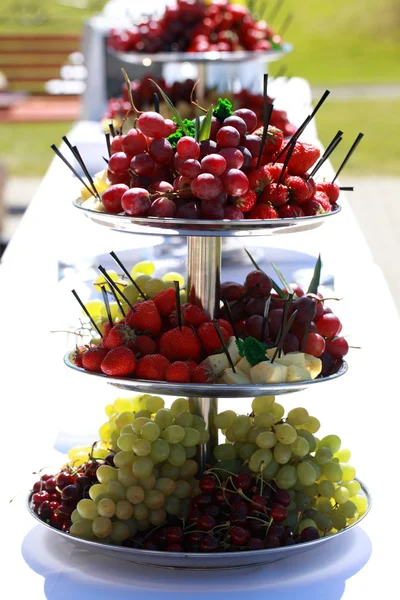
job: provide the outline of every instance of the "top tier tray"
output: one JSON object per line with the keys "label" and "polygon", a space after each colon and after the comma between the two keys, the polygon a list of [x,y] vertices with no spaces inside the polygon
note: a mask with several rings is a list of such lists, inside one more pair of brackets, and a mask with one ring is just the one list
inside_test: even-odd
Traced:
{"label": "top tier tray", "polygon": [[340,212],[341,207],[337,206],[329,213],[292,219],[285,218],[266,220],[255,219],[229,220],[193,220],[174,218],[143,217],[137,218],[126,215],[106,213],[85,207],[80,199],[73,202],[74,206],[82,211],[94,223],[119,231],[137,234],[212,237],[248,237],[297,232],[312,230],[322,225],[326,219]]}

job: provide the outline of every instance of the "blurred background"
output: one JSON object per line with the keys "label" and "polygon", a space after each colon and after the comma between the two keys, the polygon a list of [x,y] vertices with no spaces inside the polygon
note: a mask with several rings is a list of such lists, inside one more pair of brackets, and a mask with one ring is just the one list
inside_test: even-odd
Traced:
{"label": "blurred background", "polygon": [[[281,27],[287,28],[283,36],[294,45],[294,51],[282,60],[270,65],[269,72],[273,75],[284,73],[285,77],[303,77],[310,83],[314,97],[318,98],[327,87],[332,94],[316,117],[320,140],[325,144],[332,138],[332,127],[340,127],[351,140],[361,131],[366,135],[346,169],[342,185],[354,185],[355,191],[349,199],[377,262],[382,267],[395,298],[400,298],[400,272],[396,258],[400,255],[399,227],[400,221],[400,146],[397,138],[400,127],[400,1],[393,0],[337,0],[328,2],[288,0],[249,0],[257,14],[270,22],[279,35]],[[116,19],[132,6],[138,8],[136,0],[15,0],[2,0],[0,11],[0,230],[3,251],[52,160],[51,143],[59,141],[81,114],[81,100],[87,75],[82,52],[82,31],[87,20],[104,10]],[[337,168],[348,148],[340,148],[333,155],[333,164]],[[288,27],[287,16],[294,15]]]}

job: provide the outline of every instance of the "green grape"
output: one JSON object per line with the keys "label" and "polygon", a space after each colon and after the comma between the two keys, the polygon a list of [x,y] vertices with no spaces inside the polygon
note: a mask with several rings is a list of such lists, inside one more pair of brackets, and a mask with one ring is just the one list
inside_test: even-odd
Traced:
{"label": "green grape", "polygon": [[184,464],[180,469],[180,478],[186,480],[192,479],[197,473],[198,471],[198,465],[196,461],[192,460],[187,460]]}
{"label": "green grape", "polygon": [[104,538],[110,535],[112,530],[112,523],[110,519],[106,517],[98,516],[92,523],[92,531],[94,535],[98,538]]}
{"label": "green grape", "polygon": [[311,416],[309,416],[307,420],[302,426],[302,428],[308,431],[313,434],[317,432],[320,428],[321,425],[319,420],[315,417]]}
{"label": "green grape", "polygon": [[115,409],[113,404],[107,404],[105,408],[105,413],[108,418],[109,418],[115,413]]}
{"label": "green grape", "polygon": [[317,483],[313,483],[313,484],[304,487],[304,493],[305,493],[311,498],[312,498],[318,494],[318,485]]}
{"label": "green grape", "polygon": [[350,465],[346,463],[340,463],[340,466],[342,470],[342,481],[344,482],[348,482],[354,480],[356,473],[355,468]]}
{"label": "green grape", "polygon": [[148,530],[150,525],[148,518],[141,520],[138,519],[136,520],[138,531],[140,531],[144,532]]}
{"label": "green grape", "polygon": [[[121,312],[117,303],[113,301],[109,302],[109,306],[111,315],[113,321],[116,321],[116,319],[122,319],[123,317],[122,312]],[[105,306],[102,307],[100,316],[103,320],[107,319],[107,311],[105,307]]]}
{"label": "green grape", "polygon": [[297,475],[296,468],[291,465],[285,465],[279,468],[279,464],[275,460],[276,465],[279,470],[277,471],[275,476],[277,484],[281,489],[287,490],[295,484],[297,480]]}
{"label": "green grape", "polygon": [[124,295],[130,303],[131,304],[133,304],[138,300],[139,296],[139,292],[136,287],[132,284],[130,284],[125,287],[124,292],[123,290]]}
{"label": "green grape", "polygon": [[264,480],[267,481],[276,477],[278,472],[281,467],[280,466],[277,462],[273,456],[271,460],[271,461],[267,467],[263,472],[262,475]]}
{"label": "green grape", "polygon": [[74,509],[72,513],[71,514],[71,521],[72,523],[77,522],[77,521],[82,519],[82,517],[77,509]]}
{"label": "green grape", "polygon": [[177,398],[172,404],[170,409],[174,417],[175,417],[180,413],[184,411],[189,411],[189,401],[185,398]]}
{"label": "green grape", "polygon": [[185,432],[184,428],[177,425],[172,425],[168,427],[163,431],[163,436],[166,441],[171,444],[179,444],[183,440],[185,436]]}
{"label": "green grape", "polygon": [[222,412],[215,416],[214,421],[215,426],[219,429],[226,429],[232,425],[235,420],[237,416],[235,412],[232,410],[227,410]]}
{"label": "green grape", "polygon": [[235,420],[231,426],[233,435],[234,435],[235,439],[234,441],[239,441],[245,438],[251,426],[250,418],[246,415],[239,415]]}
{"label": "green grape", "polygon": [[254,418],[253,423],[255,427],[264,427],[268,428],[272,426],[275,422],[275,420],[274,415],[270,412],[265,412],[261,413],[258,413]]}
{"label": "green grape", "polygon": [[304,425],[308,421],[309,417],[308,411],[304,408],[300,407],[299,408],[295,408],[289,411],[287,415],[287,422],[291,425],[295,427],[299,427]]}
{"label": "green grape", "polygon": [[76,509],[81,519],[89,520],[91,521],[95,519],[98,515],[97,508],[97,504],[93,500],[89,499],[83,499],[78,502]]}
{"label": "green grape", "polygon": [[229,473],[239,473],[240,470],[242,465],[241,466],[241,461],[240,461],[236,459],[230,459],[232,460],[219,461],[217,466],[216,468],[220,470],[222,477],[226,477],[228,472]]}
{"label": "green grape", "polygon": [[184,428],[184,437],[181,443],[183,447],[193,447],[199,444],[201,439],[200,434],[198,430],[190,427],[186,427],[188,428]]}
{"label": "green grape", "polygon": [[180,499],[188,498],[191,494],[191,488],[190,483],[184,480],[177,480],[175,489],[174,496]]}
{"label": "green grape", "polygon": [[313,434],[304,429],[298,429],[297,431],[297,435],[306,439],[309,445],[309,452],[313,452],[316,448],[317,444],[316,439]]}
{"label": "green grape", "polygon": [[123,485],[126,487],[137,484],[137,478],[134,477],[132,473],[132,469],[129,465],[124,467],[120,467],[118,470],[118,481]]}
{"label": "green grape", "polygon": [[192,416],[193,421],[191,426],[198,430],[205,429],[206,425],[206,424],[203,418],[195,414],[193,415]]}
{"label": "green grape", "polygon": [[315,458],[316,462],[320,465],[324,465],[332,461],[333,457],[333,453],[331,449],[327,447],[319,446],[315,454]]}
{"label": "green grape", "polygon": [[277,443],[277,439],[275,433],[271,431],[267,431],[258,434],[255,441],[256,441],[256,445],[260,448],[265,448],[269,449],[274,447]]}
{"label": "green grape", "polygon": [[331,462],[323,466],[323,473],[324,475],[329,481],[333,482],[337,482],[341,481],[342,477],[342,470],[340,466],[340,464]]}
{"label": "green grape", "polygon": [[107,490],[107,494],[115,501],[117,501],[121,499],[124,499],[126,494],[126,487],[123,485],[118,481],[111,481],[106,484]]}
{"label": "green grape", "polygon": [[97,469],[96,476],[100,483],[102,483],[106,484],[110,481],[117,481],[118,477],[118,470],[108,465],[102,465]]}
{"label": "green grape", "polygon": [[186,411],[182,411],[182,412],[178,414],[175,418],[175,424],[180,426],[184,428],[188,428],[192,427],[193,423],[193,415],[190,413]]}
{"label": "green grape", "polygon": [[237,451],[234,445],[227,443],[217,445],[214,450],[214,455],[217,460],[229,460],[237,458]]}
{"label": "green grape", "polygon": [[116,521],[112,523],[112,530],[110,535],[111,539],[115,542],[122,542],[129,537],[130,533],[129,528],[124,522],[120,521]]}
{"label": "green grape", "polygon": [[133,424],[134,420],[134,416],[133,412],[129,411],[123,411],[125,412],[121,412],[116,416],[115,423],[115,427],[120,430],[126,425]]}
{"label": "green grape", "polygon": [[109,423],[107,422],[102,425],[99,429],[99,438],[107,443],[110,442],[112,431]]}
{"label": "green grape", "polygon": [[117,453],[114,457],[114,462],[115,466],[119,468],[124,467],[130,466],[134,462],[136,457],[134,453],[131,449],[130,451],[121,451]]}
{"label": "green grape", "polygon": [[327,514],[331,513],[333,507],[332,504],[331,500],[326,497],[319,497],[316,501],[316,507],[319,512]]}
{"label": "green grape", "polygon": [[149,396],[145,401],[145,406],[148,411],[153,414],[154,413],[163,408],[164,408],[165,403],[163,399],[159,396]]}
{"label": "green grape", "polygon": [[156,489],[151,489],[153,490],[146,491],[145,494],[144,502],[149,509],[154,510],[160,508],[164,505],[165,501],[165,496],[161,491]]}
{"label": "green grape", "polygon": [[326,534],[327,533],[332,529],[333,525],[332,521],[329,516],[329,515],[323,512],[318,512],[314,515],[313,519],[315,522],[319,531],[320,531]]}
{"label": "green grape", "polygon": [[159,439],[151,443],[151,449],[150,456],[156,465],[157,464],[162,462],[167,459],[170,453],[170,445],[163,439]]}
{"label": "green grape", "polygon": [[145,274],[149,276],[150,276],[154,273],[155,269],[155,263],[149,260],[144,260],[136,263],[132,268],[130,272],[131,276],[135,279],[138,274]]}
{"label": "green grape", "polygon": [[134,476],[139,478],[144,478],[149,476],[152,472],[154,465],[153,460],[148,456],[144,456],[140,457],[133,463],[132,470]]}
{"label": "green grape", "polygon": [[135,281],[139,288],[140,289],[143,291],[144,291],[145,286],[151,279],[150,275],[142,273],[140,274],[139,274],[135,277]]}
{"label": "green grape", "polygon": [[318,483],[318,494],[325,498],[332,498],[334,494],[335,490],[335,488],[334,484],[330,481],[327,480],[323,480]]}
{"label": "green grape", "polygon": [[114,516],[116,506],[112,499],[107,498],[100,500],[97,504],[97,511],[99,516],[106,517],[110,518]]}
{"label": "green grape", "polygon": [[248,432],[244,441],[252,443],[256,443],[256,439],[259,434],[266,431],[270,430],[266,428],[256,427],[251,426]]}
{"label": "green grape", "polygon": [[135,416],[135,420],[142,418],[149,420],[151,419],[151,415],[150,411],[143,409],[136,412]]}
{"label": "green grape", "polygon": [[93,523],[92,520],[80,519],[80,520],[73,522],[69,530],[70,535],[81,538],[86,539],[94,539],[94,534],[92,526]]}
{"label": "green grape", "polygon": [[162,276],[162,280],[165,282],[172,281],[172,282],[176,281],[178,282],[180,287],[184,287],[184,278],[180,273],[174,272],[168,272]]}
{"label": "green grape", "polygon": [[328,515],[332,521],[333,527],[339,531],[346,528],[347,523],[346,521],[346,517],[338,510],[334,510]]}
{"label": "green grape", "polygon": [[338,509],[339,511],[344,517],[349,518],[353,518],[356,514],[357,510],[357,506],[350,500],[340,505]]}
{"label": "green grape", "polygon": [[151,473],[149,476],[141,478],[138,481],[138,485],[143,489],[146,491],[153,489],[155,486],[156,481],[156,477],[154,473]]}
{"label": "green grape", "polygon": [[149,511],[149,514],[148,519],[150,524],[154,526],[159,526],[165,523],[166,519],[167,519],[167,515],[166,511],[164,507],[160,507],[160,508],[152,510]]}
{"label": "green grape", "polygon": [[252,411],[256,414],[270,411],[271,407],[272,407],[275,401],[275,397],[273,396],[262,396],[253,399],[251,407],[252,407]]}
{"label": "green grape", "polygon": [[186,459],[186,453],[184,447],[179,444],[175,444],[170,447],[170,452],[168,458],[168,460],[173,466],[180,467],[185,463]]}
{"label": "green grape", "polygon": [[161,491],[164,495],[166,497],[171,495],[174,493],[176,485],[174,480],[166,477],[161,477],[156,481],[155,488],[155,489]]}
{"label": "green grape", "polygon": [[290,448],[292,452],[295,456],[302,457],[306,456],[309,452],[309,445],[307,441],[304,437],[298,436],[295,441],[290,444]]}
{"label": "green grape", "polygon": [[132,424],[133,429],[135,433],[139,435],[142,427],[147,423],[151,421],[149,417],[146,417],[142,416],[144,417],[135,418],[135,419]]}
{"label": "green grape", "polygon": [[317,526],[314,520],[310,519],[305,519],[301,521],[300,522],[298,528],[298,533],[301,533],[304,529],[308,527],[312,527],[317,528]]}
{"label": "green grape", "polygon": [[235,435],[233,431],[232,426],[230,426],[223,432],[227,441],[233,442],[240,441],[235,439]]}
{"label": "green grape", "polygon": [[199,444],[201,445],[206,444],[209,440],[210,436],[210,433],[205,429],[198,429],[198,431],[200,435],[200,439]]}
{"label": "green grape", "polygon": [[349,449],[343,448],[342,448],[334,454],[334,457],[338,459],[340,463],[346,463],[350,460],[351,456],[351,453]]}
{"label": "green grape", "polygon": [[[84,305],[92,317],[95,319],[100,316],[104,307],[104,304],[102,300],[97,299],[93,299],[88,301],[84,303]],[[86,314],[82,309],[82,314],[86,316]]]}
{"label": "green grape", "polygon": [[120,436],[122,436],[124,434],[131,434],[135,436],[135,439],[137,439],[137,434],[134,433],[133,429],[131,424],[127,424],[129,425],[125,425],[120,431]]}
{"label": "green grape", "polygon": [[140,503],[143,502],[144,497],[145,493],[144,489],[137,485],[133,485],[135,486],[130,486],[126,491],[126,498],[131,504],[135,505]]}
{"label": "green grape", "polygon": [[[244,442],[238,450],[240,458],[244,461],[250,458],[254,452],[258,449],[258,447],[255,443]],[[237,449],[237,447],[235,442],[235,446]]]}
{"label": "green grape", "polygon": [[282,442],[278,442],[275,446],[273,450],[273,455],[276,461],[280,464],[284,464],[288,463],[292,456],[292,452],[289,446],[281,443]]}
{"label": "green grape", "polygon": [[119,413],[128,412],[132,413],[132,399],[130,398],[118,397],[114,402],[114,412]]}
{"label": "green grape", "polygon": [[322,446],[327,447],[331,449],[333,453],[335,453],[339,451],[341,445],[341,441],[339,437],[335,435],[328,435],[321,439],[318,446]]}
{"label": "green grape", "polygon": [[167,514],[171,515],[176,516],[180,514],[181,507],[181,503],[179,499],[173,495],[166,498],[164,507]]}
{"label": "green grape", "polygon": [[132,448],[136,455],[141,457],[149,455],[152,447],[151,442],[146,439],[138,439],[133,443]]}
{"label": "green grape", "polygon": [[368,507],[368,502],[366,496],[357,495],[350,498],[351,501],[356,507],[360,515],[363,515],[366,511]]}
{"label": "green grape", "polygon": [[[149,510],[147,506],[143,503],[138,503],[140,504],[135,504],[133,511],[133,515],[136,520],[139,521],[143,521],[147,519],[149,512]],[[138,527],[140,530],[139,526],[139,522]]]}
{"label": "green grape", "polygon": [[133,506],[128,500],[122,499],[117,502],[115,506],[115,514],[118,519],[122,520],[126,520],[131,518],[133,514]]}
{"label": "green grape", "polygon": [[348,489],[349,493],[350,493],[350,497],[356,496],[360,491],[361,490],[361,486],[357,480],[351,480],[353,481],[348,481],[343,483],[343,486]]}
{"label": "green grape", "polygon": [[294,427],[288,423],[282,423],[284,424],[279,424],[275,426],[275,434],[279,442],[284,444],[289,445],[295,441],[297,437],[297,433]]}
{"label": "green grape", "polygon": [[304,484],[303,484],[297,479],[296,483],[294,484],[293,489],[296,491],[302,491],[304,488]]}
{"label": "green grape", "polygon": [[133,443],[138,439],[138,436],[134,433],[125,433],[119,436],[117,443],[118,447],[118,448],[123,451],[130,451],[132,448]]}
{"label": "green grape", "polygon": [[313,457],[312,457],[307,460],[307,462],[309,462],[311,464],[314,469],[316,473],[316,479],[319,480],[322,476],[322,467],[317,463]]}
{"label": "green grape", "polygon": [[98,448],[94,448],[93,453],[93,458],[97,459],[101,459],[104,460],[110,453],[108,449]]}
{"label": "green grape", "polygon": [[156,278],[152,278],[146,282],[144,286],[144,290],[146,294],[149,298],[154,298],[159,292],[164,291],[165,287],[164,286],[164,282],[160,279]]}
{"label": "green grape", "polygon": [[350,493],[348,489],[346,487],[342,486],[338,486],[336,489],[333,497],[336,502],[341,505],[347,502],[350,498]]}
{"label": "green grape", "polygon": [[115,430],[111,433],[109,442],[112,449],[116,451],[117,449],[117,442],[120,435],[120,434],[119,430]]}
{"label": "green grape", "polygon": [[180,470],[178,466],[174,466],[171,464],[167,462],[161,466],[161,476],[164,477],[169,478],[175,481],[180,478],[179,477]]}
{"label": "green grape", "polygon": [[261,472],[265,470],[270,462],[272,458],[272,454],[270,450],[266,449],[257,449],[251,457],[249,461],[249,467],[251,471],[256,472]]}
{"label": "green grape", "polygon": [[105,484],[93,484],[89,489],[89,495],[92,500],[96,500],[96,497],[101,494],[107,492],[107,488]]}
{"label": "green grape", "polygon": [[316,482],[316,474],[315,470],[311,464],[307,462],[301,462],[297,467],[297,473],[299,481],[305,486],[309,486]]}
{"label": "green grape", "polygon": [[275,423],[279,422],[283,417],[285,412],[284,407],[280,404],[275,402],[272,406],[270,410],[270,412],[274,415]]}
{"label": "green grape", "polygon": [[189,459],[190,459],[196,456],[197,452],[197,448],[195,447],[187,447],[189,448],[185,448],[186,458]]}
{"label": "green grape", "polygon": [[[301,512],[310,507],[310,504],[311,500],[309,496],[301,490],[297,490],[295,500],[296,506],[298,511],[302,511]],[[293,488],[297,487],[297,484],[294,484]]]}

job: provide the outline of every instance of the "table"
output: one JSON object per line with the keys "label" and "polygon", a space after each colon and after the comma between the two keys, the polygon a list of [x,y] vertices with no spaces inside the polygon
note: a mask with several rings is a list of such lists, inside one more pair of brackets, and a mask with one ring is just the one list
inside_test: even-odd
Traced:
{"label": "table", "polygon": [[[200,574],[151,569],[86,554],[35,525],[24,509],[25,495],[32,479],[31,471],[50,464],[60,465],[62,459],[59,452],[86,436],[93,440],[97,428],[103,421],[102,413],[105,403],[119,395],[103,382],[87,382],[83,375],[67,372],[62,363],[66,340],[63,334],[50,334],[49,330],[60,326],[60,315],[74,309],[67,292],[72,284],[80,285],[93,256],[114,249],[122,252],[141,243],[137,256],[151,254],[161,239],[142,240],[97,228],[71,208],[71,200],[77,186],[60,162],[54,160],[4,256],[0,269],[2,332],[3,343],[0,352],[4,458],[3,477],[7,489],[2,495],[3,544],[8,560],[2,586],[18,598],[61,600],[72,597],[101,600],[121,596],[138,599],[201,598],[214,599],[223,597],[259,599],[355,600],[379,596],[384,589],[397,589],[398,555],[394,513],[400,488],[395,460],[398,452],[397,340],[400,334],[399,319],[382,273],[372,260],[371,254],[346,200],[342,200],[343,212],[313,232],[268,238],[263,242],[271,256],[283,249],[300,252],[299,268],[307,266],[305,256],[315,256],[321,251],[327,271],[334,273],[336,294],[346,299],[335,309],[344,322],[352,344],[363,346],[361,351],[353,350],[349,357],[350,369],[346,376],[324,387],[288,396],[283,401],[285,407],[305,406],[322,421],[325,433],[339,433],[345,446],[350,446],[358,475],[371,489],[374,506],[364,523],[343,539],[332,541],[328,551],[309,553],[256,570]],[[310,103],[310,90],[302,80],[287,83],[280,97],[294,122],[300,122],[299,98],[303,98],[305,111]],[[87,141],[88,148],[95,139],[95,124],[79,123],[70,136]],[[64,272],[69,276],[57,284],[60,258],[67,267]],[[316,132],[311,128],[306,132],[311,141],[316,139]],[[69,265],[79,265],[76,273]],[[104,143],[97,133],[97,144]],[[236,400],[236,409],[240,410],[240,400]]]}

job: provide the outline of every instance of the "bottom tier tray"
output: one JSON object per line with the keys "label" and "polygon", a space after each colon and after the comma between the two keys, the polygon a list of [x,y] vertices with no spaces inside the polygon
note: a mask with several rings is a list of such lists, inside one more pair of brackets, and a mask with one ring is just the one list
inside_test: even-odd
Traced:
{"label": "bottom tier tray", "polygon": [[256,567],[291,557],[325,545],[339,536],[344,536],[362,521],[370,511],[371,505],[371,496],[368,489],[362,481],[358,480],[361,486],[362,494],[368,501],[368,507],[366,511],[356,522],[333,534],[311,541],[284,547],[260,550],[231,552],[203,553],[173,552],[144,550],[101,543],[74,537],[67,533],[53,527],[40,519],[30,506],[31,493],[27,499],[27,507],[30,514],[38,523],[80,549],[118,559],[148,566],[171,569],[214,570],[246,568]]}

